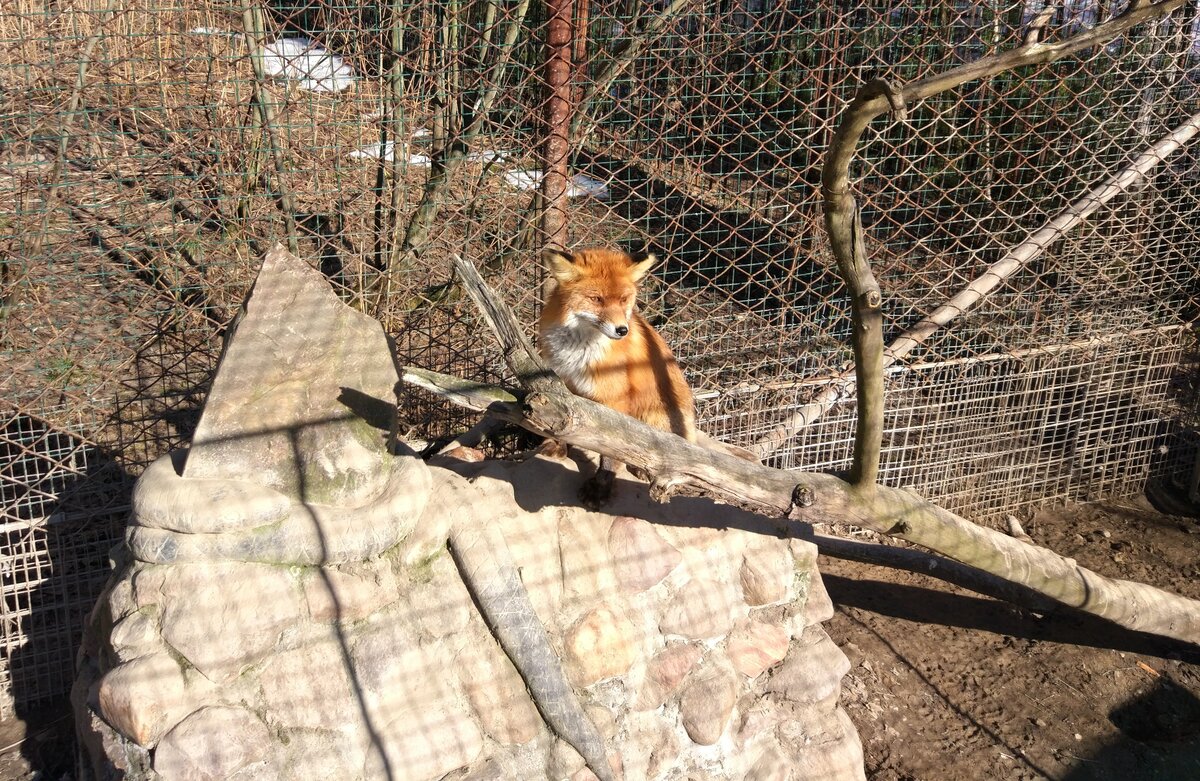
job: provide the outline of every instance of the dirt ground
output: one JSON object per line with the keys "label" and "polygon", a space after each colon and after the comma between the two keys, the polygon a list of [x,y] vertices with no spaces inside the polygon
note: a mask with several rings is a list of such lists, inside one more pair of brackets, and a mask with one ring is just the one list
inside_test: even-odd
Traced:
{"label": "dirt ground", "polygon": [[[968,781],[1053,779],[1067,781],[1189,781],[1200,778],[1200,652],[1079,618],[1040,618],[921,576],[824,557],[819,565],[837,609],[828,630],[852,661],[842,697],[863,739],[868,777],[873,781]],[[1200,599],[1200,520],[1159,514],[1143,500],[1052,509],[1040,513],[1026,529],[1036,542],[1073,557],[1099,573],[1145,582]],[[62,705],[31,714],[27,722],[0,722],[0,781],[72,781],[71,726]]]}
{"label": "dirt ground", "polygon": [[[1200,652],[1088,619],[1034,616],[923,576],[824,557],[819,564],[837,611],[828,628],[852,662],[843,687],[843,700],[863,739],[868,777],[874,781],[1053,780],[1186,781],[1200,778]],[[1157,513],[1143,500],[1042,510],[1025,529],[1036,542],[1071,557],[1101,574],[1149,583],[1192,598],[1200,598],[1200,520]]]}

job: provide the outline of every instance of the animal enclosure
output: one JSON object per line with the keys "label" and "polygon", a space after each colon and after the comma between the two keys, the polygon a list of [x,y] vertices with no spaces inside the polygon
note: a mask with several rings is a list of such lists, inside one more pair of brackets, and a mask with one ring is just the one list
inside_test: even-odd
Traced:
{"label": "animal enclosure", "polygon": [[[469,256],[533,330],[543,278],[537,255],[546,242],[652,250],[662,259],[642,308],[671,344],[696,390],[700,427],[788,469],[837,470],[850,463],[855,408],[842,373],[851,362],[849,307],[823,232],[819,188],[822,157],[843,108],[870,75],[911,81],[1019,43],[1044,2],[937,0],[903,4],[587,0],[399,0],[389,3],[270,0],[264,4],[17,0],[0,21],[0,340],[0,518],[5,534],[0,552],[0,716],[66,694],[82,620],[108,575],[107,550],[120,539],[132,482],[152,459],[189,442],[228,330],[265,250],[282,240],[321,270],[347,301],[381,318],[404,362],[480,380],[504,379],[500,361],[448,271],[453,253]],[[963,516],[985,523],[1045,502],[1124,496],[1189,474],[1197,452],[1196,316],[1200,310],[1200,154],[1194,141],[1176,150],[889,368],[882,481],[910,487]],[[906,118],[872,125],[856,175],[867,245],[883,290],[889,344],[1004,259],[1007,252],[1200,112],[1200,2],[1178,12],[1073,58],[1003,74],[910,107]],[[416,392],[401,400],[401,429],[413,438],[445,437],[471,421]],[[1074,0],[1056,8],[1045,35],[1061,37],[1116,13],[1125,3]]]}

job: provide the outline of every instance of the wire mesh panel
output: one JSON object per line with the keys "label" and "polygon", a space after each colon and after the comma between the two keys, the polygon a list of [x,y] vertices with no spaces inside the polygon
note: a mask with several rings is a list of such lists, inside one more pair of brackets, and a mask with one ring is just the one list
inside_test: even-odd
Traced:
{"label": "wire mesh panel", "polygon": [[[348,303],[381,318],[403,361],[486,381],[505,373],[448,270],[453,253],[468,255],[532,327],[542,294],[541,247],[602,244],[655,252],[661,258],[641,305],[677,353],[697,394],[701,427],[741,446],[764,446],[771,463],[785,468],[845,469],[852,447],[854,410],[845,393],[804,426],[795,411],[824,398],[850,362],[848,305],[824,236],[819,191],[821,158],[842,110],[868,77],[913,80],[1017,44],[1045,3],[940,1],[900,4],[580,0],[403,0],[393,3],[272,0],[259,4],[14,0],[0,20],[0,278],[3,519],[10,530],[3,556],[8,702],[32,703],[62,692],[79,614],[104,579],[106,549],[117,538],[128,485],[153,458],[188,442],[232,321],[267,247],[282,240],[322,271]],[[1152,478],[1191,468],[1195,443],[1194,329],[1200,297],[1200,165],[1194,144],[1181,149],[1033,259],[1008,272],[985,297],[891,366],[882,479],[911,488],[984,522],[1042,501],[1130,495]],[[1052,65],[1023,67],[910,106],[905,120],[878,121],[868,132],[853,174],[874,266],[885,293],[886,339],[892,341],[978,278],[1027,236],[1200,110],[1200,3]],[[469,419],[415,391],[401,400],[402,426],[415,437],[446,436]],[[1082,0],[1057,7],[1045,35],[1063,37],[1121,11],[1124,4]]]}

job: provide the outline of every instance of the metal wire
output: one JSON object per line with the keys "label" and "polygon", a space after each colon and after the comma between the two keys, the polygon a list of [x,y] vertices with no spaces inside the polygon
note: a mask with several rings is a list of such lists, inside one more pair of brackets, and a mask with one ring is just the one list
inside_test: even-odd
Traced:
{"label": "metal wire", "polygon": [[[215,369],[223,335],[249,288],[260,253],[289,236],[351,304],[380,315],[405,361],[482,380],[504,376],[469,306],[448,283],[451,254],[472,256],[532,326],[543,280],[536,260],[549,210],[565,218],[570,245],[606,244],[653,251],[663,258],[642,304],[677,352],[697,393],[702,428],[750,447],[813,399],[849,361],[847,306],[822,233],[817,187],[821,156],[841,109],[870,74],[910,80],[1016,43],[1041,2],[891,4],[577,0],[572,11],[571,114],[547,128],[544,83],[546,8],[517,0],[402,0],[389,4],[272,1],[259,8],[197,3],[18,0],[0,19],[0,280],[2,339],[0,441],[3,607],[0,714],[65,693],[82,615],[107,577],[106,549],[119,538],[129,483],[155,457],[187,442]],[[1196,445],[1195,324],[1200,300],[1200,165],[1194,145],[1179,152],[891,369],[882,476],[982,522],[1044,502],[1129,495],[1189,469]],[[1078,58],[1007,73],[910,108],[908,119],[872,128],[855,175],[870,247],[886,298],[888,339],[897,337],[971,281],[1015,243],[1200,109],[1200,3]],[[843,401],[775,447],[771,463],[787,468],[845,469],[851,452],[854,406]],[[443,437],[466,423],[460,413],[415,394],[400,411],[412,436]],[[544,170],[560,171],[544,140],[570,122],[569,190],[562,198],[538,190]],[[1081,1],[1058,11],[1046,34],[1063,35],[1119,8]]]}

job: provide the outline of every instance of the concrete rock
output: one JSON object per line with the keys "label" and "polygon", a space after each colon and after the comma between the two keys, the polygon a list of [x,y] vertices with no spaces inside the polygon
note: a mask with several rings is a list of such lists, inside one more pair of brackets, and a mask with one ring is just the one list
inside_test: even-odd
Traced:
{"label": "concrete rock", "polygon": [[341,567],[313,567],[303,575],[302,585],[309,617],[317,621],[339,620],[343,621],[360,620],[385,607],[399,598],[399,590],[389,561],[376,559],[371,562],[345,565]]}
{"label": "concrete rock", "polygon": [[614,607],[605,605],[593,610],[568,631],[564,639],[564,662],[568,677],[575,686],[585,687],[602,680],[627,673],[637,659],[639,638],[633,624]]}
{"label": "concrete rock", "polygon": [[282,632],[307,613],[297,581],[287,570],[266,565],[234,562],[217,562],[209,565],[183,564],[161,568],[154,580],[159,592],[154,594],[144,579],[135,581],[135,592],[140,605],[152,599],[161,603],[161,630],[163,638],[209,679],[219,681],[233,677],[245,666],[259,660],[274,648]]}
{"label": "concrete rock", "polygon": [[109,670],[100,680],[98,692],[98,711],[106,722],[139,745],[149,747],[156,743],[161,736],[195,707],[188,693],[183,672],[177,662],[165,653],[157,653],[128,661]]}
{"label": "concrete rock", "polygon": [[666,606],[660,626],[664,633],[678,635],[691,639],[709,639],[726,635],[732,629],[737,618],[745,613],[745,605],[735,587],[725,582],[694,578],[684,585]]}
{"label": "concrete rock", "polygon": [[712,745],[718,742],[730,720],[737,695],[738,687],[733,671],[721,664],[715,663],[711,661],[690,676],[681,695],[680,704],[680,713],[682,724],[692,741],[700,745]]}
{"label": "concrete rock", "polygon": [[471,643],[460,658],[459,669],[470,672],[464,681],[464,690],[483,730],[496,742],[507,745],[523,744],[537,737],[542,728],[542,720],[527,692],[524,681],[492,637],[485,637]]}
{"label": "concrete rock", "polygon": [[477,725],[463,709],[447,704],[438,707],[405,711],[397,714],[395,719],[379,726],[378,734],[382,750],[373,746],[365,764],[364,773],[368,779],[408,779],[412,781],[433,781],[454,770],[468,766],[479,756],[483,748],[483,737]]}
{"label": "concrete rock", "polygon": [[740,624],[728,637],[726,650],[733,667],[747,677],[753,679],[772,666],[784,659],[788,651],[789,637],[787,632],[783,627],[751,619]]}
{"label": "concrete rock", "polygon": [[[365,757],[365,746],[356,730],[338,728],[335,724],[319,729],[297,728],[282,730],[280,740],[284,744],[278,754],[279,781],[292,781],[299,778],[305,781],[343,781],[354,776],[349,769],[362,767]],[[244,781],[259,781],[254,776]]]}
{"label": "concrete rock", "polygon": [[798,640],[794,642],[783,664],[773,672],[766,684],[765,690],[785,697],[793,702],[801,704],[828,703],[831,709],[840,692],[841,680],[849,670],[849,661],[819,624],[808,628]]}
{"label": "concrete rock", "polygon": [[[816,781],[865,781],[864,762],[861,745],[856,729],[843,709],[838,708],[827,715],[823,722],[825,728],[818,732],[808,731],[803,735],[784,736],[786,751],[795,778]],[[784,727],[793,726],[786,723]]]}
{"label": "concrete rock", "polygon": [[745,552],[740,570],[740,580],[746,603],[752,606],[758,606],[776,603],[789,598],[792,590],[791,586],[794,579],[793,558],[786,546],[782,544],[760,545],[749,547]]}
{"label": "concrete rock", "polygon": [[806,627],[822,623],[832,618],[834,614],[834,607],[818,570],[814,567],[810,572],[805,600],[802,614]]}
{"label": "concrete rock", "polygon": [[346,506],[357,505],[377,492],[389,457],[385,449],[399,375],[380,323],[342,303],[323,276],[278,244],[267,253],[245,307],[245,314],[228,342],[195,434],[183,475],[193,478],[249,479],[303,501]]}
{"label": "concrete rock", "polygon": [[633,705],[636,710],[653,710],[658,708],[674,694],[686,676],[700,659],[702,654],[701,648],[697,645],[684,643],[668,646],[650,659],[646,666],[645,678],[638,696]]}
{"label": "concrete rock", "polygon": [[653,526],[645,521],[630,517],[618,517],[613,522],[609,532],[608,543],[618,582],[624,593],[639,593],[657,585],[680,563],[682,556],[678,550],[662,539]]}
{"label": "concrete rock", "polygon": [[570,616],[574,616],[595,606],[597,602],[617,598],[617,584],[607,547],[603,542],[609,534],[610,520],[600,514],[564,511],[559,514],[557,531],[559,560],[561,565],[564,611]]}
{"label": "concrete rock", "polygon": [[[324,565],[366,560],[380,554],[399,543],[413,527],[426,501],[429,482],[428,469],[418,458],[394,457],[380,465],[378,490],[357,504],[327,504],[316,501],[294,501],[283,518],[262,526],[217,534],[183,533],[137,525],[130,527],[126,541],[131,554],[139,561],[161,564],[228,560],[272,564]],[[177,483],[188,484],[191,478],[175,477]]]}
{"label": "concrete rock", "polygon": [[259,677],[263,693],[263,701],[273,721],[287,728],[308,728],[315,729],[335,727],[351,730],[365,740],[371,726],[364,721],[362,695],[352,674],[353,668],[336,639],[331,636],[323,641],[309,643],[296,649],[274,654],[265,664]]}
{"label": "concrete rock", "polygon": [[[194,781],[222,781],[240,771],[252,771],[270,763],[277,745],[266,726],[252,713],[242,708],[226,707],[205,707],[194,712],[172,729],[160,742],[154,754],[154,769],[167,781],[181,780]],[[262,773],[250,773],[259,777]]]}
{"label": "concrete rock", "polygon": [[155,608],[148,608],[141,611],[130,613],[115,624],[111,631],[109,641],[114,655],[119,662],[126,662],[138,657],[146,656],[158,652],[166,651],[159,633]]}
{"label": "concrete rock", "polygon": [[[745,777],[745,781],[789,781],[792,777],[791,764],[777,746],[771,746],[764,751],[753,764]],[[800,778],[808,778],[806,775]]]}

